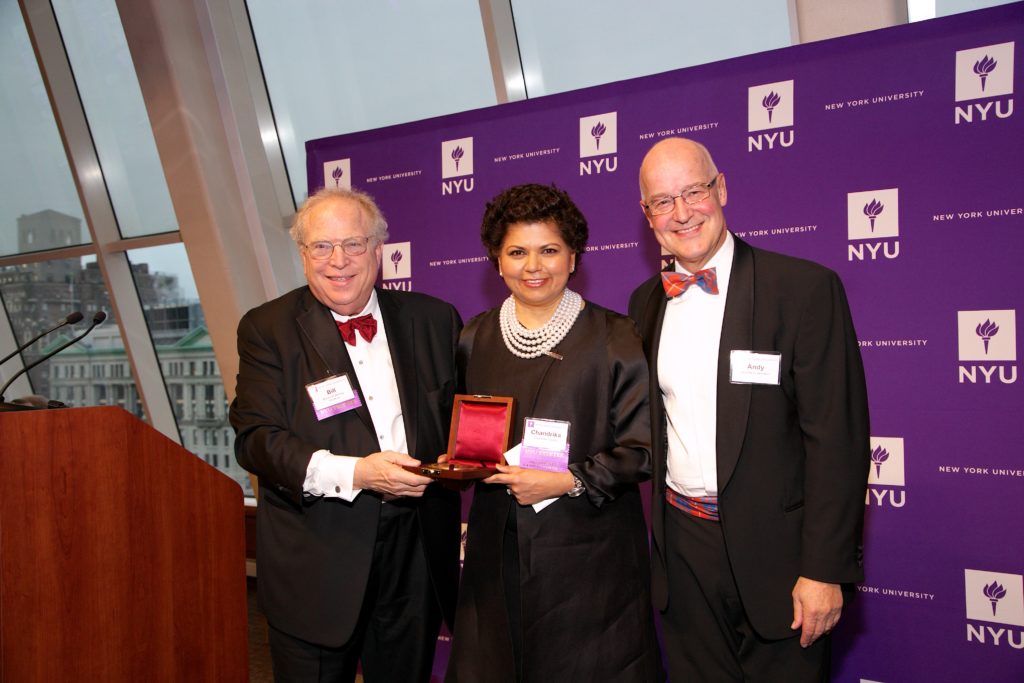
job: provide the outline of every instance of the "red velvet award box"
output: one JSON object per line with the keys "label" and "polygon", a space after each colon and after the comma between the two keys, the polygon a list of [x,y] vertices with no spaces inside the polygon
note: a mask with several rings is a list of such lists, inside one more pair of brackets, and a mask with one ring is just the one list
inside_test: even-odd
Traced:
{"label": "red velvet award box", "polygon": [[482,479],[496,473],[495,466],[504,463],[504,454],[507,450],[515,400],[511,397],[459,394],[454,397],[454,401],[446,462],[426,464],[418,466],[406,466],[407,470],[433,478],[460,480]]}

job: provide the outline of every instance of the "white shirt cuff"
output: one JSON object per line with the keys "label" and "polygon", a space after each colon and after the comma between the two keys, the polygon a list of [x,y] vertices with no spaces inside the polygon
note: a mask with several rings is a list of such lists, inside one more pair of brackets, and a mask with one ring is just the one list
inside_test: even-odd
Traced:
{"label": "white shirt cuff", "polygon": [[308,465],[305,479],[303,485],[303,491],[311,495],[338,498],[351,502],[363,490],[353,488],[355,464],[360,459],[352,456],[334,455],[324,448],[313,453]]}

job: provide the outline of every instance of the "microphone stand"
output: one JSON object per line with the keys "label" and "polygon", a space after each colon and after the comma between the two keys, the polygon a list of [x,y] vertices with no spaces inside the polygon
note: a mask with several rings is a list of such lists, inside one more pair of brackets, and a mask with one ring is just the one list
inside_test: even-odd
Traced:
{"label": "microphone stand", "polygon": [[[58,347],[58,348],[43,356],[32,363],[24,367],[7,381],[0,390],[0,402],[3,402],[3,396],[8,388],[16,379],[41,363],[56,355],[65,349],[81,340],[91,332],[95,327],[106,319],[106,315],[102,310],[94,314],[92,323],[83,333]],[[59,402],[53,402],[61,405],[56,407],[63,407],[63,404]],[[29,407],[27,408],[14,408],[18,410],[23,409],[33,409]],[[21,405],[19,404],[8,404],[4,403],[4,405]]]}

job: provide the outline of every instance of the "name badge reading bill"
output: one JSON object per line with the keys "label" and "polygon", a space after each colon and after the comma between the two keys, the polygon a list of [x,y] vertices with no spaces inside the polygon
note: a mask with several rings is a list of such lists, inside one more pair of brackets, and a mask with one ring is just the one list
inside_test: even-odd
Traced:
{"label": "name badge reading bill", "polygon": [[742,350],[731,350],[730,355],[730,382],[734,384],[756,384],[779,385],[781,368],[781,353],[764,353]]}
{"label": "name badge reading bill", "polygon": [[552,472],[567,472],[569,452],[569,422],[534,418],[526,418],[525,420],[520,460],[521,467]]}
{"label": "name badge reading bill", "polygon": [[316,417],[320,421],[337,414],[351,410],[362,405],[357,393],[353,388],[347,374],[342,374],[305,385],[311,401]]}

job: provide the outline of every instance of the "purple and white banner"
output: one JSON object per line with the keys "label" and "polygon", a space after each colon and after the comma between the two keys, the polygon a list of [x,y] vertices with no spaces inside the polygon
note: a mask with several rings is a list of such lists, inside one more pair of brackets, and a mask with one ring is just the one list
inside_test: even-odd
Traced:
{"label": "purple and white banner", "polygon": [[555,183],[569,192],[590,221],[590,244],[572,288],[600,304],[623,312],[631,289],[661,267],[662,257],[640,209],[637,177],[640,160],[651,144],[666,136],[687,136],[706,144],[729,183],[729,229],[756,246],[811,259],[838,271],[847,288],[867,370],[872,422],[871,469],[866,502],[866,578],[835,636],[834,679],[843,683],[929,681],[1024,681],[1024,413],[1017,313],[1024,310],[1024,121],[1016,103],[1015,54],[1024,35],[1024,4],[1018,4],[795,47],[523,102],[306,143],[309,191],[328,185],[363,188],[377,198],[391,226],[392,242],[384,247],[383,287],[428,292],[455,303],[465,318],[498,305],[508,292],[485,257],[478,233],[484,206],[499,190],[523,182]]}

